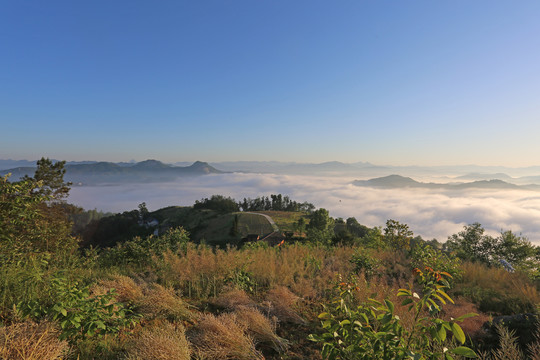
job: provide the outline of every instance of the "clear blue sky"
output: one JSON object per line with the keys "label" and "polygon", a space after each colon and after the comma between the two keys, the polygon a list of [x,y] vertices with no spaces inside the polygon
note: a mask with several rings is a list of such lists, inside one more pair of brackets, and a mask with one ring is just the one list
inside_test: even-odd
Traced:
{"label": "clear blue sky", "polygon": [[0,1],[0,158],[35,159],[42,156],[70,160],[122,160],[156,158],[164,161],[283,160],[314,162],[337,160],[346,162],[369,161],[380,164],[475,164],[519,166],[540,164],[540,1],[379,1],[255,1],[251,0],[187,1],[20,1]]}

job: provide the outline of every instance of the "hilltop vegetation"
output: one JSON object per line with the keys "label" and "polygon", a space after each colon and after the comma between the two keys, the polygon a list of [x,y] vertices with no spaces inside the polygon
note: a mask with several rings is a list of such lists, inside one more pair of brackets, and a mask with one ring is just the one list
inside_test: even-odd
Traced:
{"label": "hilltop vegetation", "polygon": [[[13,183],[5,177],[0,179],[0,280],[0,359],[249,359],[457,359],[483,353],[483,359],[536,359],[540,344],[530,336],[538,329],[537,314],[540,297],[538,278],[539,249],[511,231],[503,231],[499,237],[486,236],[480,224],[470,224],[443,244],[418,238],[407,225],[391,219],[383,227],[369,228],[353,218],[334,220],[326,210],[303,205],[279,194],[240,202],[218,195],[198,201],[191,207],[168,207],[150,213],[143,202],[138,209],[112,215],[76,209],[65,202],[70,185],[63,181],[63,166],[42,161],[35,175]],[[275,228],[251,207],[264,203],[264,214],[272,217],[285,240],[274,247],[262,241],[242,244],[238,240],[246,234],[274,232]],[[507,316],[503,326],[497,316]],[[78,219],[76,228],[70,219]],[[513,336],[506,328],[517,331]]]}

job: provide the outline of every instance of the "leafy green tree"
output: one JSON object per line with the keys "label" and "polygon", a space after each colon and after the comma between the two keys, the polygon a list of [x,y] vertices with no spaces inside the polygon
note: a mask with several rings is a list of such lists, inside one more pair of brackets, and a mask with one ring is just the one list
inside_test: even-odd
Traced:
{"label": "leafy green tree", "polygon": [[370,229],[367,227],[361,224],[353,217],[348,217],[346,221],[347,230],[354,236],[361,238],[367,235]]}
{"label": "leafy green tree", "polygon": [[220,195],[213,195],[210,199],[206,198],[202,199],[199,201],[197,200],[193,206],[194,209],[208,209],[217,211],[221,213],[230,213],[239,211],[239,206],[237,202],[233,198]]}
{"label": "leafy green tree", "polygon": [[38,181],[29,177],[13,183],[8,180],[10,176],[4,176],[0,182],[0,239],[1,255],[5,261],[15,261],[33,253],[48,253],[58,257],[74,250],[77,241],[71,236],[71,225],[62,208],[59,204],[47,204],[53,197],[53,192],[41,191],[43,184],[42,180]]}
{"label": "leafy green tree", "polygon": [[311,213],[309,217],[310,221],[306,228],[307,232],[308,239],[314,242],[325,244],[330,244],[332,239],[334,235],[334,220],[329,216],[329,212],[325,208],[321,208]]}
{"label": "leafy green tree", "polygon": [[50,198],[46,196],[32,192],[36,187],[42,184],[29,179],[14,183],[9,181],[9,175],[0,178],[0,255],[2,262],[9,262],[21,257],[34,249],[36,244],[41,241],[41,235],[43,228],[43,215],[37,206]]}
{"label": "leafy green tree", "polygon": [[410,243],[413,236],[413,232],[409,228],[407,224],[403,224],[395,220],[390,219],[386,221],[386,226],[384,230],[384,238],[386,243],[391,247],[397,250],[410,250]]}
{"label": "leafy green tree", "polygon": [[369,230],[365,236],[361,237],[359,243],[363,246],[368,248],[379,249],[384,249],[387,245],[384,239],[384,235],[383,235],[381,227],[375,227]]}
{"label": "leafy green tree", "polygon": [[539,248],[531,244],[525,237],[519,236],[510,231],[502,231],[499,237],[494,237],[484,234],[485,230],[478,222],[464,227],[464,230],[449,237],[444,246],[445,250],[454,252],[459,257],[464,260],[475,262],[480,262],[490,266],[498,266],[501,259],[508,262],[515,268],[531,273],[537,270],[540,262],[539,255]]}

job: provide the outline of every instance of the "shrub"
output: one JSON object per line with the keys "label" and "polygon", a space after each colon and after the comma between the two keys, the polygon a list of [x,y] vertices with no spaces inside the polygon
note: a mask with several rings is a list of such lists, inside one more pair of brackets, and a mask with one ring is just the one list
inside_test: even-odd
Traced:
{"label": "shrub", "polygon": [[48,318],[59,323],[61,328],[60,339],[66,339],[71,342],[93,336],[100,336],[106,333],[116,333],[122,328],[132,324],[137,321],[137,317],[129,317],[130,310],[125,308],[123,304],[114,302],[115,292],[111,290],[105,294],[91,297],[88,286],[83,286],[76,282],[70,283],[62,277],[57,277],[52,280],[50,298],[48,303],[33,300],[21,303],[16,307],[23,317],[30,317],[36,319]]}
{"label": "shrub", "polygon": [[461,346],[450,348],[452,344],[447,337],[447,331],[451,332],[454,340],[462,344],[467,340],[461,328],[456,322],[470,315],[464,316],[453,321],[446,321],[436,316],[444,303],[453,300],[443,291],[449,285],[445,278],[447,274],[426,269],[426,273],[417,271],[423,290],[422,297],[410,289],[400,289],[397,295],[403,298],[401,306],[408,306],[408,310],[414,313],[414,323],[409,327],[404,325],[400,317],[396,315],[394,303],[386,298],[383,302],[373,299],[355,308],[351,306],[355,285],[344,283],[340,284],[340,296],[335,302],[336,306],[319,315],[324,331],[322,335],[310,335],[311,340],[323,343],[322,357],[329,359],[418,359],[453,358],[450,354],[472,357],[477,357],[471,349]]}
{"label": "shrub", "polygon": [[428,267],[449,273],[456,282],[461,279],[463,272],[460,259],[451,254],[445,253],[426,244],[419,244],[411,249],[411,264],[412,268],[418,268],[422,269]]}
{"label": "shrub", "polygon": [[380,265],[380,261],[372,256],[370,252],[366,252],[362,249],[358,249],[353,255],[350,261],[355,266],[353,271],[357,274],[363,272],[365,276],[368,280],[376,274],[379,273],[378,269]]}

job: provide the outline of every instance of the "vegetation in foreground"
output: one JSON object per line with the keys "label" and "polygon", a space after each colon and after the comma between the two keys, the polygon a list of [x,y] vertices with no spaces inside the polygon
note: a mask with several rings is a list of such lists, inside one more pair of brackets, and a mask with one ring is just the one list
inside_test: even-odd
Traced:
{"label": "vegetation in foreground", "polygon": [[[415,237],[407,225],[389,219],[385,228],[367,228],[354,219],[332,219],[326,210],[303,205],[277,195],[255,201],[244,199],[245,207],[229,198],[217,196],[197,202],[193,208],[166,208],[150,214],[142,203],[138,210],[112,216],[86,212],[64,203],[70,187],[63,180],[63,166],[41,159],[34,177],[11,183],[6,176],[0,180],[0,359],[454,359],[478,357],[484,359],[538,359],[540,344],[533,334],[538,332],[538,249],[524,238],[506,230],[497,239],[486,235],[479,224],[470,224],[444,244]],[[235,220],[240,210],[264,211],[289,233],[277,247],[258,241],[236,247]],[[228,233],[214,247],[201,239],[194,242],[188,231],[213,233],[212,223],[224,215],[231,221],[219,226]],[[91,243],[80,239],[92,232],[101,234]],[[158,235],[152,235],[156,229],[148,225],[153,218],[158,219]],[[103,231],[114,228],[123,229],[124,233]]]}

